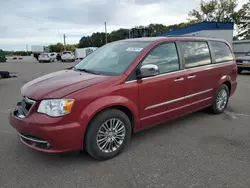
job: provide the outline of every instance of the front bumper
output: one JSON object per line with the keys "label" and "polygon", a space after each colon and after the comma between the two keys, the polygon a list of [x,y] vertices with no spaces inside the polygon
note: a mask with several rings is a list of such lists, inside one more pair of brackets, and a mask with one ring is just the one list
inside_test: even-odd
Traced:
{"label": "front bumper", "polygon": [[49,58],[45,58],[47,59],[37,59],[40,61],[48,61],[48,62],[52,60]]}
{"label": "front bumper", "polygon": [[16,117],[12,112],[9,116],[9,121],[12,126],[17,130],[19,135],[22,142],[29,147],[39,151],[50,153],[60,153],[72,151],[77,151],[82,150],[83,146],[83,131],[80,124],[76,122],[68,123],[62,123],[62,118],[52,118],[42,114],[35,113],[28,116],[24,118],[20,118]]}
{"label": "front bumper", "polygon": [[62,57],[61,59],[67,61],[75,60],[75,58],[71,57],[73,58],[66,58]]}
{"label": "front bumper", "polygon": [[250,61],[245,61],[248,62],[249,62],[249,63],[237,62],[237,67],[243,70],[250,70],[250,66]]}

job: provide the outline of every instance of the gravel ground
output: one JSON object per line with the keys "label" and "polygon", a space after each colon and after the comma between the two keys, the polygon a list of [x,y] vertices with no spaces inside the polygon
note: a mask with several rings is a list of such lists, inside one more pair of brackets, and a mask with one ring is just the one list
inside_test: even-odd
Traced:
{"label": "gravel ground", "polygon": [[198,112],[178,119],[169,123],[139,133],[133,136],[131,144],[119,157],[103,162],[97,162],[84,153],[71,153],[58,155],[41,153],[26,147],[20,142],[16,132],[8,123],[8,115],[20,98],[20,87],[25,83],[35,78],[45,74],[72,66],[72,63],[54,63],[40,64],[31,59],[29,60],[18,60],[0,64],[0,70],[6,70],[16,73],[18,77],[0,80],[0,161],[0,184],[2,188],[32,188],[36,187],[47,188],[68,188],[72,187],[87,188],[118,188],[126,187],[130,188],[187,187],[198,187],[225,188],[230,187],[245,188],[250,186],[250,100],[250,72],[239,76],[239,85],[236,93],[231,99],[228,109],[224,114],[216,116],[202,112]]}

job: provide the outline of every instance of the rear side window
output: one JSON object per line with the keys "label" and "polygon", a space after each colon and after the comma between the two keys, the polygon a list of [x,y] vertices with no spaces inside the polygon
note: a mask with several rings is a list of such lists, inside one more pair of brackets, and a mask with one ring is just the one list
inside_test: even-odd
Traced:
{"label": "rear side window", "polygon": [[188,42],[181,42],[182,49],[184,53],[185,63],[185,68],[190,68],[197,67],[210,64],[212,63],[211,58],[210,51],[207,42],[199,41],[194,41],[196,42],[190,41],[186,41]]}
{"label": "rear side window", "polygon": [[180,67],[178,55],[175,43],[167,43],[159,46],[158,46],[151,51],[149,53],[146,57],[142,63],[142,65],[150,64],[154,64],[158,66],[161,75],[162,74],[177,71],[181,68]]}
{"label": "rear side window", "polygon": [[211,44],[215,55],[215,62],[218,63],[229,61],[232,61],[233,59],[233,55],[228,45],[222,42],[212,41],[211,40]]}

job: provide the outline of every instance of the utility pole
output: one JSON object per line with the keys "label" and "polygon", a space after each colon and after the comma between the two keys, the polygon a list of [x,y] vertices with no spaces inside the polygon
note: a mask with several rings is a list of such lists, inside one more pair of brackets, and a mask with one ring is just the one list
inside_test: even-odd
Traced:
{"label": "utility pole", "polygon": [[27,55],[28,57],[28,45],[26,45],[26,49]]}
{"label": "utility pole", "polygon": [[107,45],[107,29],[106,22],[104,22],[105,28],[105,42]]}
{"label": "utility pole", "polygon": [[67,35],[63,34],[64,44],[64,51],[66,51],[66,36]]}

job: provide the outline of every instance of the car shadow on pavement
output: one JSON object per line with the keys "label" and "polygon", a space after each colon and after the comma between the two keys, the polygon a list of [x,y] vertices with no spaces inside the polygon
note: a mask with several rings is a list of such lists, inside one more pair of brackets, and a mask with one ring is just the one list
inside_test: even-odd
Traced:
{"label": "car shadow on pavement", "polygon": [[143,139],[152,139],[152,136],[156,135],[163,134],[167,136],[167,134],[181,128],[183,128],[186,126],[192,126],[192,123],[189,122],[196,119],[200,119],[200,117],[205,116],[213,116],[213,114],[210,114],[207,109],[203,109],[205,110],[200,111],[190,114],[179,117],[168,122],[164,124],[160,124],[144,130],[137,133],[132,136],[132,144],[136,144],[137,141]]}

